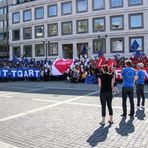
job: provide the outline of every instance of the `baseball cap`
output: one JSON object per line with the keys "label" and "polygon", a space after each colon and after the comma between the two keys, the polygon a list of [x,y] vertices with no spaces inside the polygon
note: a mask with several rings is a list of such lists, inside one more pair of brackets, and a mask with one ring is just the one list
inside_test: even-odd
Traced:
{"label": "baseball cap", "polygon": [[138,65],[137,66],[141,68],[145,67],[144,66],[144,64],[142,63],[138,63]]}

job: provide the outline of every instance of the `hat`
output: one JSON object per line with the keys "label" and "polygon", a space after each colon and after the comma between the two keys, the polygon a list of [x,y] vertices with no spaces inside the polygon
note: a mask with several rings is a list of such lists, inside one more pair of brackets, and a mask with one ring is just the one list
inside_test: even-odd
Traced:
{"label": "hat", "polygon": [[142,63],[138,63],[138,65],[137,66],[141,68],[145,67],[144,66],[144,64]]}

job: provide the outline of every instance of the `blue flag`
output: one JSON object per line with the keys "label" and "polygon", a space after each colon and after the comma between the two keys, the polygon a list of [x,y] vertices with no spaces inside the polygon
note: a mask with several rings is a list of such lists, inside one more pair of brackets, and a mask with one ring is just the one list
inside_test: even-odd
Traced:
{"label": "blue flag", "polygon": [[82,49],[81,54],[83,54],[81,55],[86,54],[86,50],[87,50],[85,45],[84,43]]}
{"label": "blue flag", "polygon": [[138,49],[139,45],[137,41],[135,39],[133,43],[131,46],[129,51],[132,52],[134,52]]}
{"label": "blue flag", "polygon": [[98,57],[100,57],[104,56],[103,46],[101,45],[100,49],[98,51]]}

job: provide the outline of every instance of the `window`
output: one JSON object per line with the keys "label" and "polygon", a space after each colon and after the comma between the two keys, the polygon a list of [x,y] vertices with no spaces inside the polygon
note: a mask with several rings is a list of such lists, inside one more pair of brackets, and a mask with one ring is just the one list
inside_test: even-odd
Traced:
{"label": "window", "polygon": [[48,53],[49,56],[58,55],[58,43],[49,43],[48,48],[49,46]]}
{"label": "window", "polygon": [[105,0],[93,0],[93,10],[96,10],[105,9]]}
{"label": "window", "polygon": [[0,21],[0,29],[3,29],[4,24],[3,21]]}
{"label": "window", "polygon": [[24,28],[23,31],[23,39],[31,39],[32,37],[32,28],[30,27],[26,27],[28,28]]}
{"label": "window", "polygon": [[123,7],[123,0],[110,0],[110,8],[112,8]]}
{"label": "window", "polygon": [[6,28],[7,26],[7,20],[4,20],[3,23],[3,27]]}
{"label": "window", "polygon": [[48,6],[48,17],[52,17],[57,16],[57,5],[52,5]]}
{"label": "window", "polygon": [[42,25],[40,26],[36,26],[35,29],[35,37],[38,38],[45,36],[44,35],[44,26]]}
{"label": "window", "polygon": [[14,12],[16,13],[12,13],[12,22],[15,23],[19,23],[20,21],[20,13],[18,12]]}
{"label": "window", "polygon": [[1,7],[0,10],[0,15],[3,15],[4,14],[3,9],[3,7]]}
{"label": "window", "polygon": [[140,5],[142,5],[143,1],[141,0],[129,0],[129,6]]}
{"label": "window", "polygon": [[94,39],[93,42],[93,52],[94,54],[99,52],[99,49],[101,52],[101,49],[103,53],[106,53],[106,39],[104,38],[100,38],[98,39]]}
{"label": "window", "polygon": [[111,43],[110,41],[111,45],[111,52],[114,52],[112,53],[117,52],[122,52],[123,54],[124,50],[124,38],[120,37],[122,38],[111,38]]}
{"label": "window", "polygon": [[124,29],[124,23],[123,25],[124,20],[123,22],[123,16],[111,16],[111,30],[120,30]]}
{"label": "window", "polygon": [[86,12],[88,8],[88,1],[86,0],[76,0],[77,10],[78,13],[82,12]]}
{"label": "window", "polygon": [[44,17],[44,8],[42,7],[38,7],[40,8],[35,8],[35,19],[43,19]]}
{"label": "window", "polygon": [[88,20],[78,20],[77,23],[77,33],[87,33],[88,31]]}
{"label": "window", "polygon": [[21,40],[20,39],[20,31],[21,30],[17,29],[12,31],[12,35],[13,37],[12,36],[13,41]]}
{"label": "window", "polygon": [[62,15],[65,15],[72,14],[72,2],[64,2],[66,3],[62,3]]}
{"label": "window", "polygon": [[7,14],[7,10],[6,7],[3,7],[4,11],[3,10],[3,14]]}
{"label": "window", "polygon": [[67,35],[72,34],[72,21],[67,21],[69,22],[62,22],[62,35]]}
{"label": "window", "polygon": [[31,21],[31,10],[26,10],[24,11],[23,12],[23,21]]}
{"label": "window", "polygon": [[48,36],[57,36],[58,34],[58,23],[53,23],[55,24],[48,24]]}
{"label": "window", "polygon": [[32,57],[32,45],[24,45],[23,48],[23,53],[24,57]]}
{"label": "window", "polygon": [[3,40],[4,38],[4,33],[0,33],[0,40]]}
{"label": "window", "polygon": [[105,17],[101,17],[103,18],[94,18],[93,21],[93,30],[94,32],[103,31],[105,30]]}
{"label": "window", "polygon": [[44,44],[36,44],[35,47],[35,56],[37,57],[44,56],[45,55]]}
{"label": "window", "polygon": [[[129,50],[132,45],[135,40],[138,44],[139,45],[138,50],[143,51],[144,51],[144,37],[143,36],[139,36],[135,37],[130,37],[129,40]],[[130,50],[129,52],[131,52]]]}
{"label": "window", "polygon": [[130,14],[129,17],[129,22],[130,24],[129,25],[130,29],[134,29],[143,28],[143,14]]}
{"label": "window", "polygon": [[20,58],[21,54],[21,51],[20,46],[15,46],[17,47],[13,47],[13,57],[15,57]]}

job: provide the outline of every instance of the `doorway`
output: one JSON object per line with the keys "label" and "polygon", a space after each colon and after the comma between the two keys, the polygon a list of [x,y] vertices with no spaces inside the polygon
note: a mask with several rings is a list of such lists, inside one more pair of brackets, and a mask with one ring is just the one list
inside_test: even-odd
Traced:
{"label": "doorway", "polygon": [[88,55],[88,43],[77,43],[77,55],[79,59],[82,52],[83,46],[87,47],[86,48],[86,55]]}
{"label": "doorway", "polygon": [[62,45],[63,53],[63,58],[66,59],[73,59],[73,44],[64,44]]}

